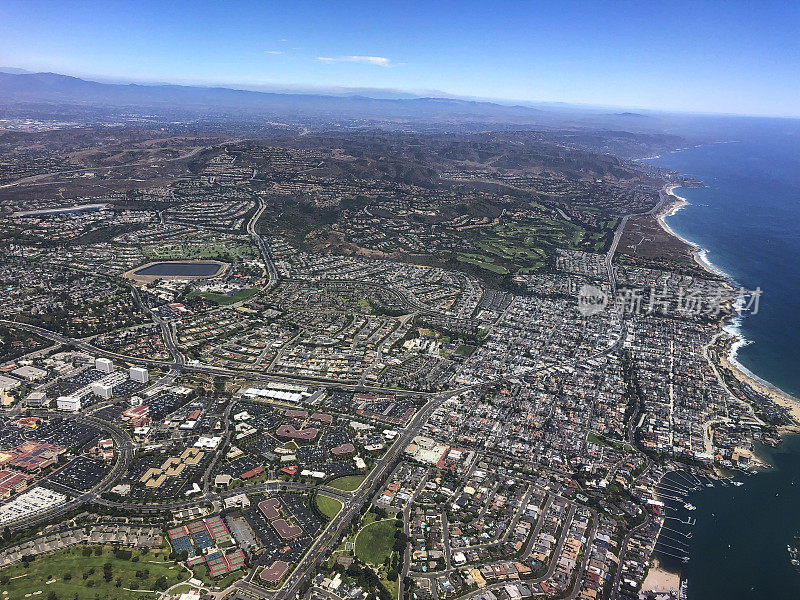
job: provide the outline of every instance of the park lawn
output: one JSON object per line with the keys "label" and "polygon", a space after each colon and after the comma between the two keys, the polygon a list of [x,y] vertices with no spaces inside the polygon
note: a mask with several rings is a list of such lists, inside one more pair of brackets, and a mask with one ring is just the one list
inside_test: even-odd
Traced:
{"label": "park lawn", "polygon": [[360,560],[373,565],[381,565],[392,553],[395,540],[394,536],[397,529],[395,524],[396,520],[392,518],[374,522],[367,525],[360,530],[355,540],[355,554]]}
{"label": "park lawn", "polygon": [[587,442],[599,445],[609,446],[619,450],[627,451],[632,450],[629,444],[626,442],[619,440],[610,439],[590,431],[587,436]]}
{"label": "park lawn", "polygon": [[587,442],[599,445],[603,445],[605,444],[604,440],[599,437],[598,435],[593,432],[589,431],[587,435]]}
{"label": "park lawn", "polygon": [[342,504],[339,500],[323,494],[317,494],[315,500],[317,508],[328,520],[332,520],[339,512],[342,508]]}
{"label": "park lawn", "polygon": [[351,476],[345,476],[334,479],[326,484],[332,487],[344,491],[356,491],[366,477],[362,475],[353,475]]}
{"label": "park lawn", "polygon": [[[155,590],[155,581],[162,577],[166,577],[167,587],[186,580],[189,574],[179,565],[152,552],[143,555],[133,550],[133,556],[141,559],[137,562],[115,558],[111,548],[103,548],[101,556],[82,556],[82,546],[72,548],[36,557],[26,568],[22,562],[0,570],[0,577],[8,576],[10,581],[0,587],[6,593],[1,597],[5,600],[22,600],[33,597],[43,600],[53,591],[59,599],[68,600],[93,600],[97,597],[124,600],[157,597],[159,592]],[[104,563],[112,563],[112,578],[110,582],[104,581]],[[137,578],[136,571],[149,571],[147,577]],[[83,575],[93,568],[95,572],[84,580]],[[129,591],[124,588],[155,591],[136,592]],[[66,582],[63,577],[69,572],[72,578]],[[121,579],[120,588],[115,585],[117,578]]]}
{"label": "park lawn", "polygon": [[225,306],[249,299],[257,293],[260,290],[256,288],[248,288],[231,295],[213,292],[202,292],[195,290],[187,294],[187,298],[200,297],[210,302],[213,302],[221,306]]}
{"label": "park lawn", "polygon": [[469,357],[475,350],[475,346],[462,344],[455,349],[454,353],[459,356]]}

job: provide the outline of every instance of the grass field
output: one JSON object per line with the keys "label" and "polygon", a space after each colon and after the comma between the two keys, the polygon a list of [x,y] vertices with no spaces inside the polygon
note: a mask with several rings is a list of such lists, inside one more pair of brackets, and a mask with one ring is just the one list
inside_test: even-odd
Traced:
{"label": "grass field", "polygon": [[333,519],[338,514],[342,507],[342,503],[338,500],[329,496],[321,494],[317,494],[315,498],[316,505],[319,511],[329,520]]}
{"label": "grass field", "polygon": [[[110,548],[103,548],[101,555],[84,556],[80,546],[36,558],[26,567],[22,562],[0,570],[0,588],[5,593],[1,596],[5,600],[23,600],[27,598],[39,598],[45,600],[53,594],[60,600],[88,600],[112,598],[122,600],[152,599],[158,596],[157,581],[165,588],[189,579],[189,574],[183,567],[165,559],[165,554],[152,551],[144,555],[134,551],[132,556],[139,561],[117,559]],[[111,565],[110,580],[106,580],[104,567],[107,563]],[[6,575],[10,580],[4,584]]]}
{"label": "grass field", "polygon": [[456,256],[458,261],[472,264],[486,270],[499,274],[505,274],[509,272],[508,269],[500,265],[493,264],[493,263],[486,260],[477,260],[460,254]]}
{"label": "grass field", "polygon": [[395,519],[388,519],[377,521],[369,524],[360,530],[355,540],[355,555],[363,561],[375,565],[381,565],[387,557],[391,555],[395,541],[394,536],[397,529],[395,525]]}
{"label": "grass field", "polygon": [[207,588],[199,588],[195,586],[188,584],[183,584],[172,588],[170,593],[173,597],[179,594],[184,594],[192,590],[207,591]]}
{"label": "grass field", "polygon": [[397,580],[392,580],[390,581],[381,576],[381,581],[385,587],[389,590],[394,598],[398,598],[399,589],[399,585]]}
{"label": "grass field", "polygon": [[227,574],[221,577],[213,578],[211,576],[208,567],[204,564],[199,564],[192,567],[192,572],[197,579],[203,582],[208,586],[223,589],[227,588],[231,584],[245,576],[246,573],[241,569]]}
{"label": "grass field", "polygon": [[255,247],[248,244],[218,244],[210,243],[206,244],[196,243],[194,244],[152,244],[143,246],[142,251],[145,258],[166,260],[187,259],[221,259],[233,260],[237,258],[246,257],[255,255]]}
{"label": "grass field", "polygon": [[240,291],[233,295],[221,294],[223,293],[193,291],[188,294],[186,298],[201,297],[208,301],[213,302],[219,305],[224,306],[230,305],[250,298],[259,291],[257,288],[249,288]]}
{"label": "grass field", "polygon": [[344,491],[356,491],[366,477],[362,475],[355,475],[353,476],[346,476],[337,478],[331,481],[326,484],[332,487]]}
{"label": "grass field", "polygon": [[471,345],[466,345],[462,344],[457,347],[454,352],[456,355],[461,356],[467,357],[471,355],[475,350],[475,346]]}

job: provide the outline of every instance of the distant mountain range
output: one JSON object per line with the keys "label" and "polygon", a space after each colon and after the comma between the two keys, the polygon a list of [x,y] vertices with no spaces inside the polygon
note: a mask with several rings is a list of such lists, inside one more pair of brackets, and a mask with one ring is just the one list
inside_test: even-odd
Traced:
{"label": "distant mountain range", "polygon": [[[276,87],[270,90],[236,89],[226,87],[100,82],[54,73],[33,73],[14,67],[0,67],[0,116],[9,117],[91,122],[100,118],[156,117],[168,122],[195,119],[210,121],[220,118],[249,127],[255,124],[282,123],[305,127],[319,125],[375,126],[385,122],[393,126],[448,131],[451,127],[476,131],[527,127],[578,131],[587,129],[621,133],[623,138],[633,133],[687,135],[693,143],[741,138],[751,125],[764,119],[718,115],[698,115],[649,111],[622,111],[608,107],[588,107],[561,103],[511,102],[449,97],[423,97],[396,90],[334,88],[318,92]],[[601,152],[618,150],[596,147]]]}
{"label": "distant mountain range", "polygon": [[15,74],[31,74],[32,72],[24,69],[12,67],[0,67],[0,73]]}
{"label": "distant mountain range", "polygon": [[455,121],[474,120],[524,124],[539,122],[543,111],[536,108],[450,98],[376,98],[360,95],[330,95],[307,93],[280,93],[215,87],[100,83],[70,76],[51,73],[7,72],[13,69],[1,69],[0,74],[0,100],[13,103],[45,103],[144,109],[179,109],[191,112],[211,110],[219,112],[275,114],[289,117],[323,117],[333,119],[451,120]]}

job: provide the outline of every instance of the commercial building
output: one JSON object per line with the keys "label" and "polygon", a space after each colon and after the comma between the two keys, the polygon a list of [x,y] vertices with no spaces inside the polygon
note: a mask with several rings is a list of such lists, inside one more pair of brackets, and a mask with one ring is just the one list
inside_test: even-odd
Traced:
{"label": "commercial building", "polygon": [[263,569],[259,576],[261,580],[273,585],[279,582],[285,575],[289,568],[289,564],[284,561],[275,560],[272,565]]}
{"label": "commercial building", "polygon": [[13,452],[13,458],[7,464],[18,469],[31,473],[39,472],[48,468],[56,464],[59,456],[65,452],[66,448],[59,446],[40,442],[32,440],[28,440],[16,447]]}
{"label": "commercial building", "polygon": [[22,384],[19,380],[4,376],[0,374],[0,391],[6,392],[14,389],[20,386]]}
{"label": "commercial building", "polygon": [[130,380],[141,383],[147,383],[149,380],[149,374],[147,369],[142,367],[131,367],[129,370],[129,376]]}
{"label": "commercial building", "polygon": [[81,409],[81,402],[80,398],[76,398],[71,396],[62,396],[57,399],[57,406],[58,410],[70,411],[74,412]]}
{"label": "commercial building", "polygon": [[151,467],[142,475],[139,481],[149,488],[155,488],[160,487],[167,477],[174,477],[182,475],[184,471],[188,467],[196,467],[201,461],[206,453],[196,448],[188,448],[183,451],[180,457],[168,457],[161,467]]}
{"label": "commercial building", "polygon": [[112,385],[100,382],[96,382],[91,385],[91,389],[94,394],[102,398],[106,399],[110,399],[113,394],[113,389]]}
{"label": "commercial building", "polygon": [[0,469],[0,499],[7,499],[14,493],[24,490],[32,476],[14,471],[5,469]]}
{"label": "commercial building", "polygon": [[47,374],[46,370],[31,366],[22,366],[12,371],[11,373],[16,376],[31,382],[44,378]]}
{"label": "commercial building", "polygon": [[106,373],[111,373],[113,370],[113,364],[111,360],[106,358],[97,358],[95,361],[95,368],[100,371]]}
{"label": "commercial building", "polygon": [[26,399],[26,405],[31,408],[38,408],[45,407],[49,405],[49,401],[45,393],[41,391],[34,391],[29,394]]}

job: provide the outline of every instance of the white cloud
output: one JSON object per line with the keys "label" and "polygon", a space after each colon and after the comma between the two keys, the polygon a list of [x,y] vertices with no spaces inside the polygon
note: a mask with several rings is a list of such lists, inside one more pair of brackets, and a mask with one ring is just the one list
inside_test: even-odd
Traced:
{"label": "white cloud", "polygon": [[374,65],[384,67],[389,67],[393,64],[389,58],[377,56],[371,56],[349,55],[351,56],[327,57],[317,57],[317,60],[325,63],[350,62]]}
{"label": "white cloud", "polygon": [[285,53],[282,51],[269,50],[267,53],[275,55],[280,55]]}

